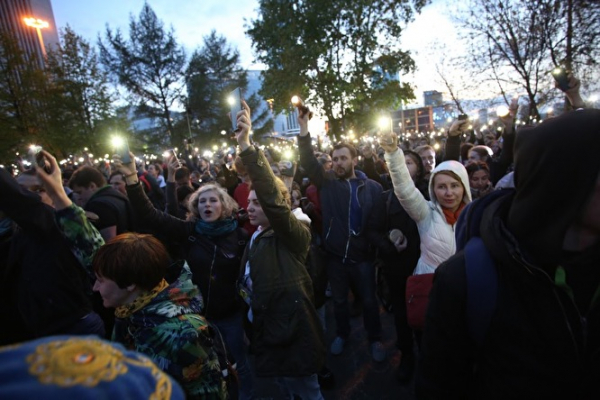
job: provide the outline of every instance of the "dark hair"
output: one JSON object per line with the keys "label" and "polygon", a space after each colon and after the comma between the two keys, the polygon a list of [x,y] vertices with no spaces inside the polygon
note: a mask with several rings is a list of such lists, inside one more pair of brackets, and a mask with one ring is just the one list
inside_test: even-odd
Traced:
{"label": "dark hair", "polygon": [[358,155],[356,148],[352,144],[345,142],[340,142],[336,144],[335,144],[329,154],[332,158],[333,156],[333,152],[340,149],[345,148],[347,148],[349,151],[352,159],[356,158]]}
{"label": "dark hair", "polygon": [[98,250],[93,260],[92,267],[97,275],[112,280],[122,289],[134,284],[144,291],[151,290],[163,279],[169,264],[169,255],[163,244],[152,235],[128,232],[114,237]]}
{"label": "dark hair", "polygon": [[403,150],[405,157],[411,157],[417,166],[417,173],[414,179],[415,182],[420,182],[423,178],[425,175],[425,171],[422,159],[418,153],[414,151],[410,150]]}
{"label": "dark hair", "polygon": [[469,177],[470,179],[474,173],[478,171],[483,170],[487,172],[487,173],[489,177],[490,172],[489,167],[486,162],[482,161],[475,161],[477,162],[473,162],[466,166],[466,170]]}
{"label": "dark hair", "polygon": [[465,143],[461,145],[460,150],[460,156],[462,161],[463,159],[463,162],[468,159],[469,150],[475,146],[471,143]]}
{"label": "dark hair", "polygon": [[491,150],[489,147],[482,145],[478,145],[471,148],[470,151],[473,151],[479,154],[481,160],[484,161],[488,159],[492,154],[490,154]]}
{"label": "dark hair", "polygon": [[[288,189],[286,185],[282,179],[276,176],[275,177],[275,186],[282,195],[284,200],[288,206],[289,207],[291,208],[292,203],[290,191]],[[255,190],[253,187],[253,185],[251,181],[249,184],[249,191]]]}
{"label": "dark hair", "polygon": [[189,179],[190,175],[190,170],[186,167],[184,166],[176,170],[175,175],[175,180],[178,181],[182,179]]}
{"label": "dark hair", "polygon": [[83,166],[75,171],[69,180],[68,186],[72,189],[76,186],[87,188],[93,183],[99,188],[103,187],[107,185],[106,179],[102,173],[95,168],[88,166]]}
{"label": "dark hair", "polygon": [[193,187],[187,186],[181,186],[176,189],[177,200],[179,203],[183,202],[185,199],[195,191]]}
{"label": "dark hair", "polygon": [[117,176],[121,176],[122,179],[125,183],[125,177],[123,173],[119,171],[115,171],[111,173],[109,177],[108,182],[110,182],[112,178],[113,177],[119,175]]}

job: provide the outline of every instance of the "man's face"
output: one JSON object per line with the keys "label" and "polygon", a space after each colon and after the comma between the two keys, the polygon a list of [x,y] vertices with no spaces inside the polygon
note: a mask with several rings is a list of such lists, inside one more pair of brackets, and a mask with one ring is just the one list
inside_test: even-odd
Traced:
{"label": "man's face", "polygon": [[116,190],[120,192],[125,195],[127,195],[126,188],[126,184],[123,179],[122,175],[114,175],[114,176],[110,178],[109,184]]}
{"label": "man's face", "polygon": [[419,154],[421,156],[424,168],[426,173],[431,173],[435,168],[436,164],[435,153],[433,150],[428,149],[423,151]]}
{"label": "man's face", "polygon": [[95,183],[91,182],[88,188],[82,186],[74,185],[72,189],[74,193],[76,193],[78,197],[81,204],[85,205],[93,195],[98,189],[98,188]]}
{"label": "man's face", "polygon": [[352,159],[350,150],[344,147],[333,151],[332,156],[332,169],[335,173],[338,178],[343,179],[348,179],[354,176],[354,168],[357,163],[357,158]]}
{"label": "man's face", "polygon": [[156,179],[158,176],[159,172],[156,168],[155,165],[152,164],[148,166],[148,173]]}
{"label": "man's face", "polygon": [[183,187],[181,186],[186,186],[193,187],[191,183],[190,176],[188,175],[189,176],[185,176],[176,180],[176,188]]}
{"label": "man's face", "polygon": [[41,181],[37,176],[27,175],[20,175],[17,179],[18,184],[25,189],[39,194],[43,203],[53,207],[53,202],[42,185]]}

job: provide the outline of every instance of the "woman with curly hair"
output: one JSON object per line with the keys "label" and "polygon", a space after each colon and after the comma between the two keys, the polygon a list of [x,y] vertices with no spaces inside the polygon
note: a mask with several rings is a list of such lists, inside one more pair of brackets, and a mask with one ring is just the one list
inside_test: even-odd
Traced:
{"label": "woman with curly hair", "polygon": [[[118,167],[126,178],[128,196],[136,215],[146,228],[168,238],[183,248],[183,257],[187,262],[192,274],[192,282],[198,286],[204,300],[203,315],[212,323],[218,327],[229,350],[235,359],[240,380],[240,399],[252,398],[253,380],[245,352],[242,310],[242,302],[237,289],[236,282],[248,234],[239,227],[234,215],[238,205],[225,189],[214,183],[206,184],[195,191],[190,197],[188,203],[188,214],[185,220],[173,216],[154,208],[145,194],[138,181],[134,164],[123,165],[117,161]],[[169,161],[169,167],[180,166],[173,155]],[[167,181],[175,182],[175,173],[169,173]]]}

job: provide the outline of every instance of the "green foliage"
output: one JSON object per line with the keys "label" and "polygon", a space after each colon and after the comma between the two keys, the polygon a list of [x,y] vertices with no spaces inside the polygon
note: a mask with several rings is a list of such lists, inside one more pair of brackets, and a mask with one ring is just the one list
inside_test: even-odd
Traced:
{"label": "green foliage", "polygon": [[175,145],[183,138],[174,136],[173,123],[170,109],[180,100],[184,84],[184,71],[186,63],[186,57],[183,48],[177,44],[173,29],[166,31],[163,25],[149,5],[145,3],[137,20],[131,17],[129,28],[129,38],[125,39],[118,28],[114,33],[107,27],[105,35],[106,43],[99,39],[100,57],[102,62],[119,84],[123,85],[130,95],[132,100],[147,112],[148,116],[158,118],[163,130],[162,134],[169,134],[171,145]]}
{"label": "green foliage", "polygon": [[359,0],[350,2],[337,0],[260,0],[259,5],[259,18],[251,21],[246,33],[252,38],[258,60],[269,67],[263,74],[264,84],[260,94],[267,98],[273,98],[276,112],[287,109],[292,94],[298,94],[322,110],[335,134],[340,134],[343,128],[371,126],[376,113],[397,107],[400,101],[415,98],[409,85],[401,85],[393,78],[401,71],[408,72],[414,69],[414,63],[409,54],[400,50],[397,45],[402,32],[402,24],[408,22],[426,4],[427,0]]}
{"label": "green foliage", "polygon": [[48,85],[48,81],[40,65],[40,60],[35,56],[28,57],[19,47],[16,38],[5,32],[0,32],[0,133],[0,158],[6,162],[12,159],[16,152],[23,152],[27,145],[33,143],[39,143],[49,146],[45,139],[46,114],[44,107]]}
{"label": "green foliage", "polygon": [[219,35],[213,30],[210,35],[204,37],[203,47],[193,52],[187,69],[188,83],[188,108],[193,119],[199,121],[199,141],[208,143],[215,139],[219,139],[221,130],[230,130],[229,107],[227,100],[228,94],[237,87],[243,88],[247,87],[247,73],[240,65],[239,52],[230,47],[225,38]]}
{"label": "green foliage", "polygon": [[107,73],[101,69],[96,51],[89,43],[67,26],[61,33],[61,42],[59,48],[48,53],[46,69],[51,78],[52,83],[50,92],[52,107],[50,108],[52,129],[52,141],[55,146],[71,150],[86,147],[97,153],[104,147],[105,138],[100,135],[99,127],[113,117],[112,97],[109,91],[109,83]]}

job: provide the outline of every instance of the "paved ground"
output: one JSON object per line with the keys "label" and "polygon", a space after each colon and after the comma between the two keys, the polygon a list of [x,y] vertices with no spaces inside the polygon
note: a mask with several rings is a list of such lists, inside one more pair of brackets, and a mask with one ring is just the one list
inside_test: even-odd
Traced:
{"label": "paved ground", "polygon": [[[400,354],[395,347],[395,334],[392,315],[381,309],[380,313],[383,327],[383,343],[388,353],[387,359],[381,363],[374,362],[371,357],[365,330],[363,329],[362,316],[356,317],[351,320],[352,331],[343,353],[338,356],[328,355],[327,366],[334,372],[336,383],[332,390],[321,390],[326,400],[365,400],[369,399],[386,400],[411,400],[415,398],[413,383],[403,386],[395,380],[395,372],[400,360]],[[260,400],[275,400],[279,397],[277,389],[267,381],[258,379],[256,394]],[[327,345],[329,346],[335,335],[335,325],[331,300],[326,306],[326,315],[328,326],[326,334]]]}

